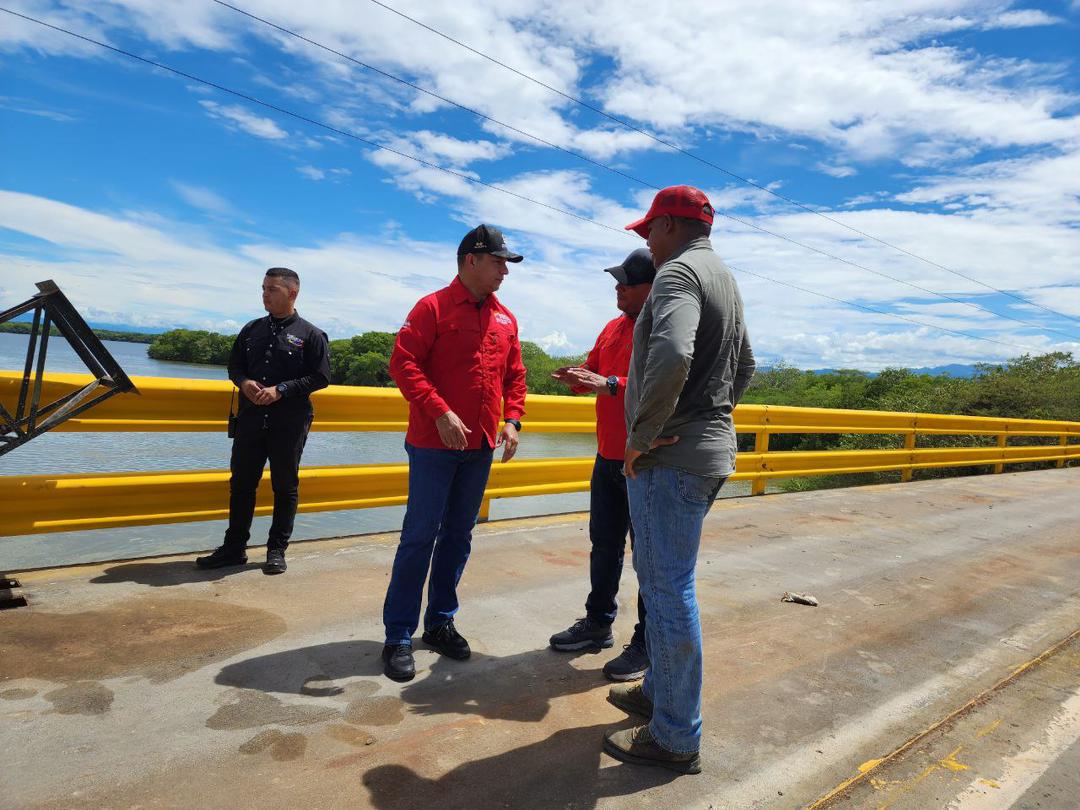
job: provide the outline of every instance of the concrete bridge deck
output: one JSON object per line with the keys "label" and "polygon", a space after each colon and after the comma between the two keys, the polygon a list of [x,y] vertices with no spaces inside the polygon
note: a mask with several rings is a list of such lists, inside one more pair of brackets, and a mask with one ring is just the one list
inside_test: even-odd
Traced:
{"label": "concrete bridge deck", "polygon": [[[465,580],[459,626],[473,644],[474,658],[462,664],[419,648],[417,680],[400,686],[380,677],[380,610],[396,537],[382,535],[295,544],[286,576],[265,578],[255,564],[234,573],[195,571],[190,557],[58,569],[19,574],[31,606],[0,613],[0,805],[7,807],[423,807],[600,808],[989,807],[1074,808],[1080,781],[1080,468],[720,501],[708,518],[699,569],[706,675],[703,775],[683,776],[617,763],[600,753],[601,732],[628,719],[606,701],[601,666],[611,654],[567,656],[546,649],[547,637],[581,614],[587,579],[587,521],[582,515],[487,524],[478,530]],[[818,609],[778,601],[784,590],[811,592],[821,600]],[[635,577],[627,570],[621,599],[632,607]],[[624,615],[615,626],[625,641],[630,623]]]}

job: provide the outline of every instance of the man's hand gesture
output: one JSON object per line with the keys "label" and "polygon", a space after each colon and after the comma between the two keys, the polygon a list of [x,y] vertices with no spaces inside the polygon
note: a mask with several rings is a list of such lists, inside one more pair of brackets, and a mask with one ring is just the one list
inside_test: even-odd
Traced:
{"label": "man's hand gesture", "polygon": [[[636,478],[636,472],[634,469],[634,463],[644,454],[640,451],[627,447],[625,453],[624,467],[623,469],[624,475],[630,478]],[[664,438],[659,438],[653,441],[650,446],[650,450],[663,446],[671,445],[679,441],[679,436]]]}
{"label": "man's hand gesture", "polygon": [[448,411],[436,420],[436,426],[442,441],[447,448],[455,450],[465,450],[468,443],[467,434],[472,433],[453,411]]}
{"label": "man's hand gesture", "polygon": [[585,368],[574,366],[558,368],[551,374],[552,378],[557,380],[572,388],[586,388],[598,394],[608,394],[607,378],[597,373]]}
{"label": "man's hand gesture", "polygon": [[517,429],[511,423],[505,423],[496,441],[496,446],[504,446],[501,462],[505,463],[512,459],[516,453],[519,441]]}

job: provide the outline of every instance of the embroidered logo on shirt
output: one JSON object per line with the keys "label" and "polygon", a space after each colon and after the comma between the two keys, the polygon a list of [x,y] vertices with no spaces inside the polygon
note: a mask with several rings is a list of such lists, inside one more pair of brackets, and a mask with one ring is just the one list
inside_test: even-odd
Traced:
{"label": "embroidered logo on shirt", "polygon": [[285,338],[288,343],[292,346],[299,348],[303,348],[304,340],[290,333],[286,333]]}
{"label": "embroidered logo on shirt", "polygon": [[494,313],[494,318],[496,322],[502,325],[510,325],[512,322],[511,318],[500,312]]}

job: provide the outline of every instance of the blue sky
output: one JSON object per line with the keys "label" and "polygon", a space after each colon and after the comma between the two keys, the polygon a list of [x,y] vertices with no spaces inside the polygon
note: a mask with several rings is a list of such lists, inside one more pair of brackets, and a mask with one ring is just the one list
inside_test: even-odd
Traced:
{"label": "blue sky", "polygon": [[[7,15],[0,27],[0,307],[28,298],[36,280],[53,277],[92,321],[154,328],[184,326],[228,331],[259,314],[258,286],[267,265],[290,265],[302,275],[301,312],[335,336],[396,328],[416,298],[452,279],[454,250],[463,232],[482,220],[500,225],[527,262],[514,268],[499,297],[518,314],[522,335],[557,353],[584,352],[615,310],[611,278],[600,271],[642,243],[618,230],[645,210],[656,186],[687,183],[706,189],[718,210],[868,269],[859,269],[721,217],[714,228],[714,247],[737,269],[755,349],[764,360],[814,367],[928,366],[1004,359],[1029,351],[1080,351],[1080,4],[909,0],[857,3],[740,2],[671,4],[600,0],[587,6],[558,2],[386,3],[469,45],[728,170],[973,279],[980,284],[857,235],[626,129],[368,1],[298,4],[275,0],[236,2],[241,8],[505,123],[645,182],[635,182],[421,94],[208,0],[163,4],[145,0],[100,0],[92,3],[7,0],[7,7],[239,91],[366,139],[616,228],[601,228],[445,173]],[[853,302],[910,320],[854,308],[814,293]]]}

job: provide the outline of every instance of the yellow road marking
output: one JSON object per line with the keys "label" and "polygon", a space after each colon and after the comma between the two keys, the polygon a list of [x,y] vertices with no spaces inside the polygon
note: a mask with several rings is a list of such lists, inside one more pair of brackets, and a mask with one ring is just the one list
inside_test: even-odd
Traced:
{"label": "yellow road marking", "polygon": [[[807,806],[806,810],[820,810],[861,782],[884,765],[896,759],[919,742],[943,726],[975,708],[989,698],[993,693],[1002,689],[1029,669],[1041,663],[1078,637],[1080,637],[1080,629],[1077,629],[1038,656],[1016,667],[1011,673],[946,716],[912,737],[884,757],[867,761],[860,768],[860,772],[846,780],[823,796]],[[916,781],[921,781],[940,765],[936,763],[927,769]],[[960,763],[955,764],[961,766],[960,771],[967,768]],[[949,756],[955,755],[959,749]]]}

